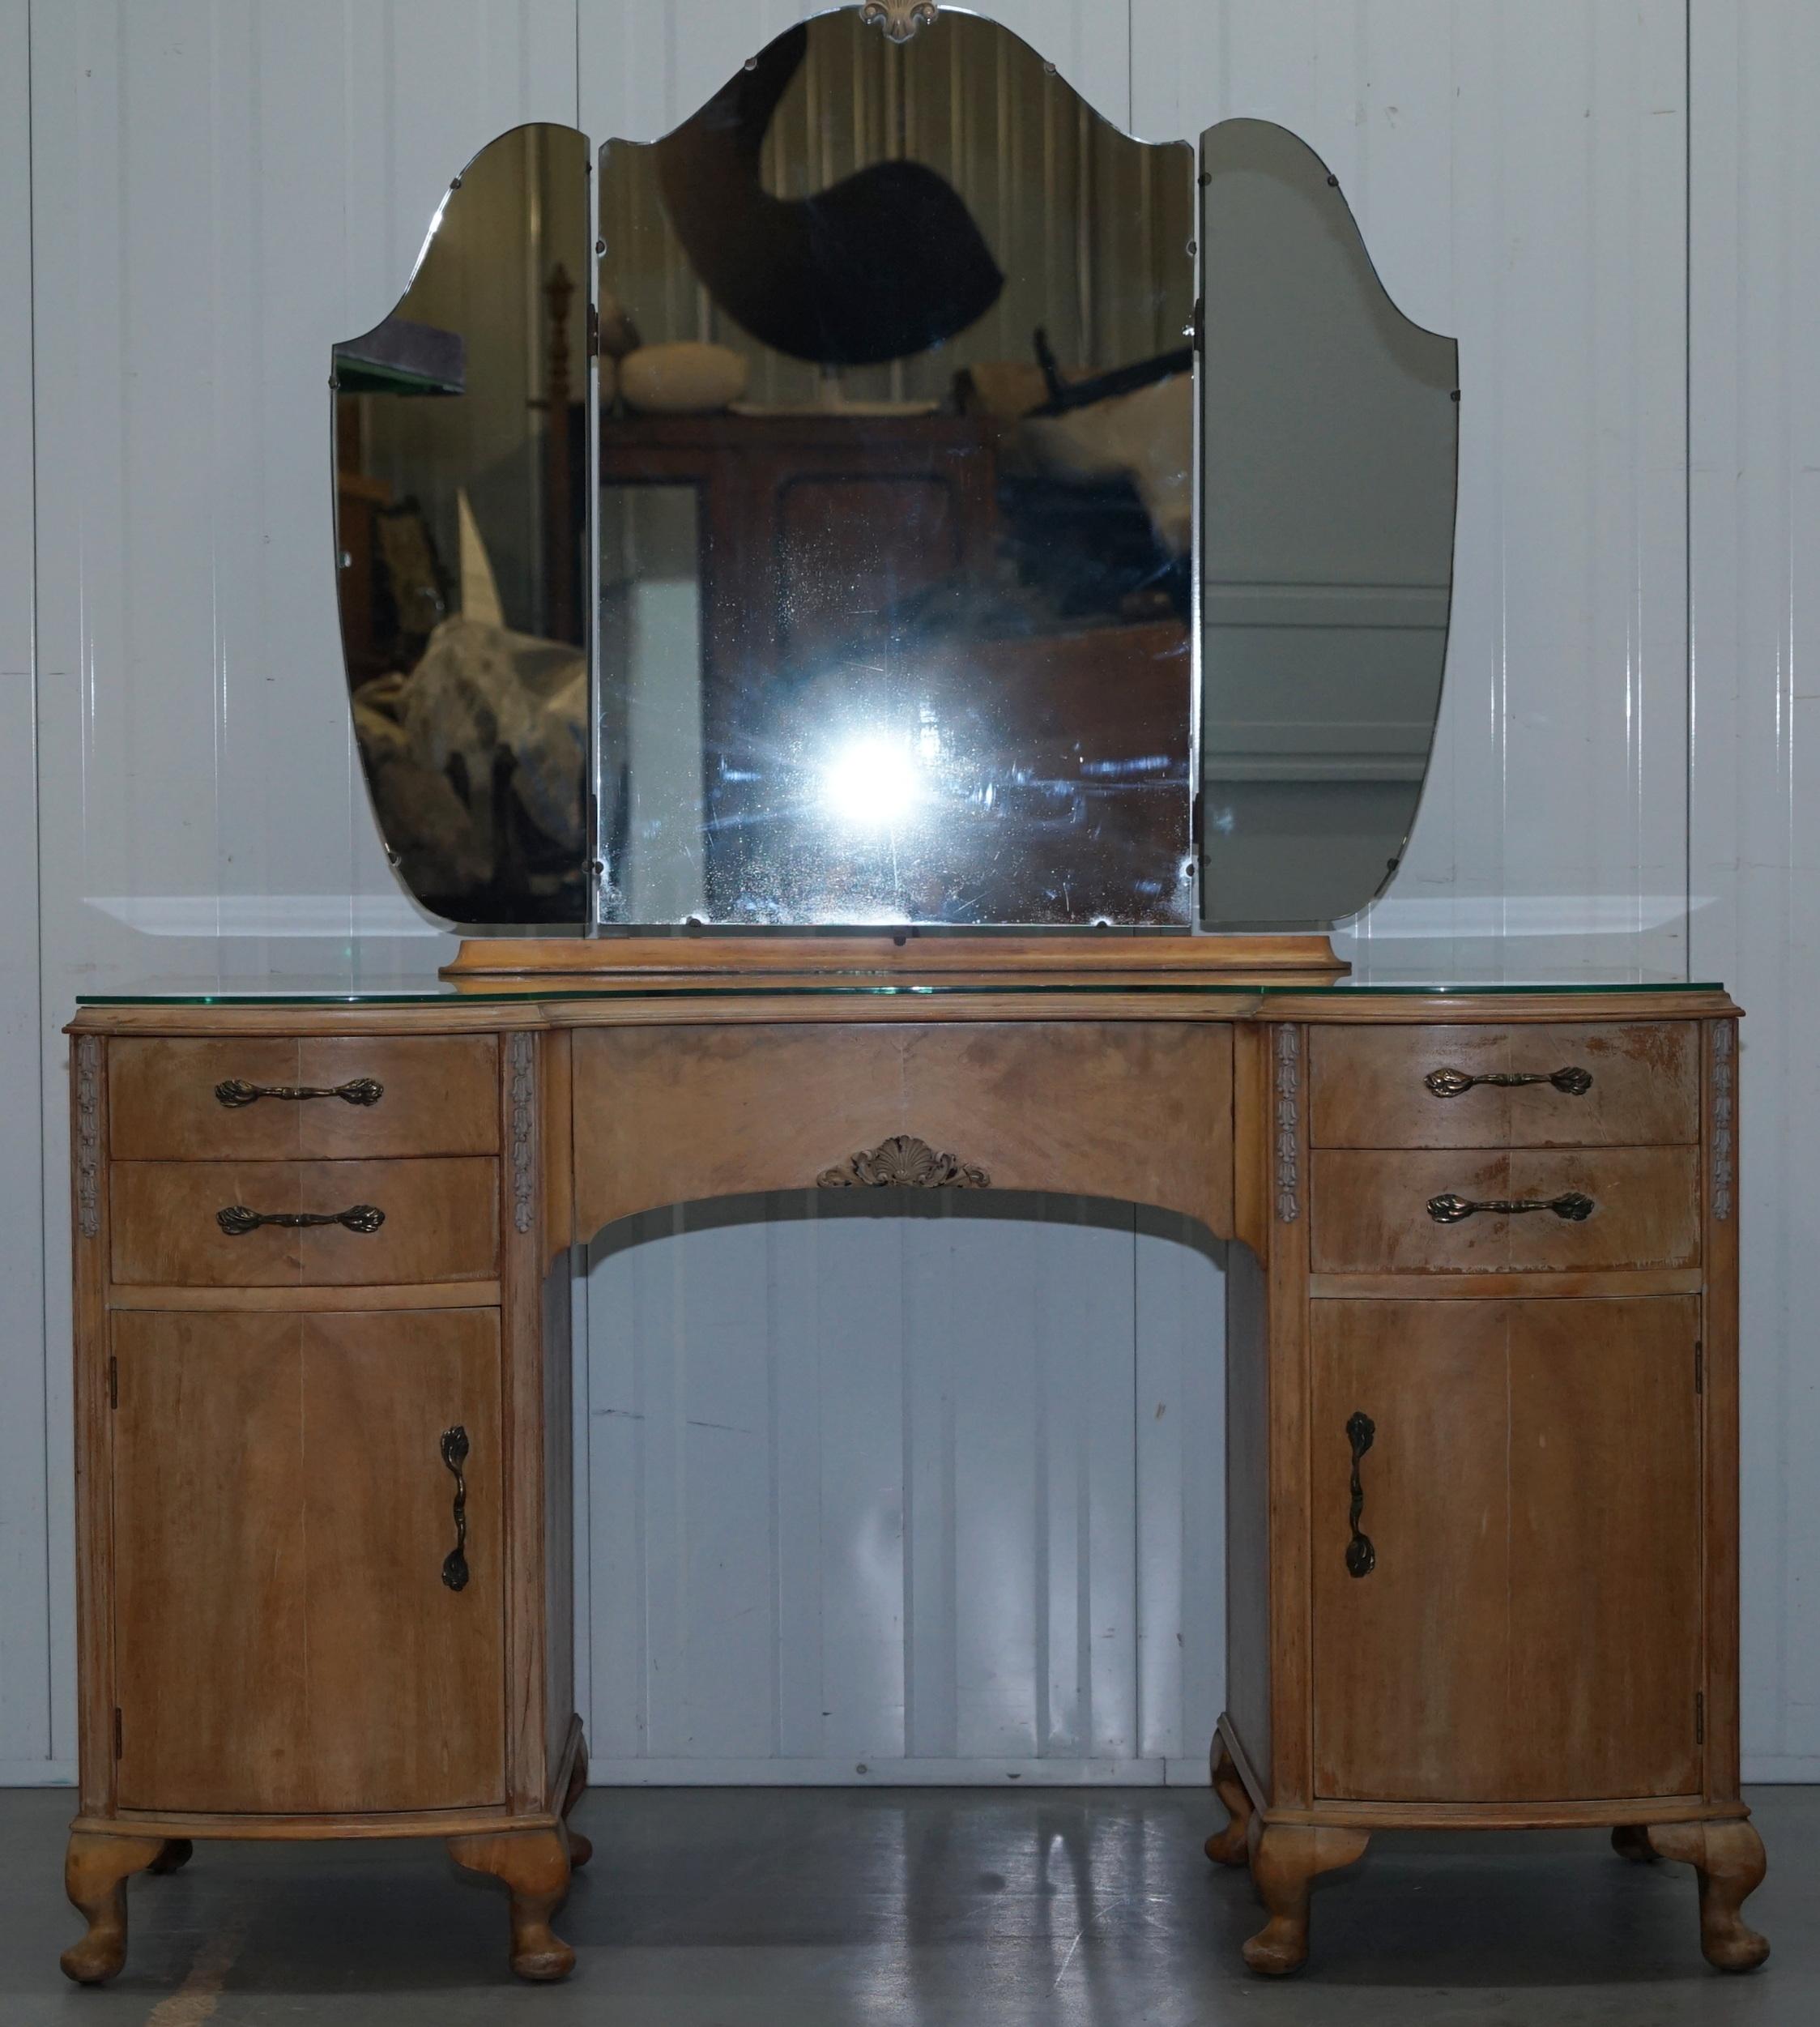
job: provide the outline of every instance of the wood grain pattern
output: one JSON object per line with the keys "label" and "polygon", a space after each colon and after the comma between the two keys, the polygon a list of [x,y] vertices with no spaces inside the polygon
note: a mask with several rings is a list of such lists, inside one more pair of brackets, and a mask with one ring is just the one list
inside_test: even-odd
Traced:
{"label": "wood grain pattern", "polygon": [[[484,1158],[392,1162],[280,1163],[120,1163],[109,1168],[113,1230],[111,1273],[116,1284],[292,1287],[491,1279],[499,1272],[498,1163]],[[237,1237],[222,1231],[217,1211],[237,1204],[262,1213],[336,1212],[364,1203],[383,1210],[386,1222],[376,1232],[360,1233],[336,1226],[296,1230],[267,1227]]]}
{"label": "wood grain pattern", "polygon": [[[1698,1150],[1677,1148],[1610,1148],[1591,1150],[1322,1150],[1313,1155],[1311,1270],[1323,1274],[1592,1271],[1693,1267],[1701,1257]],[[1520,1214],[1479,1214],[1457,1223],[1438,1223],[1426,1209],[1431,1198],[1451,1193],[1474,1201],[1549,1199],[1571,1191],[1591,1196],[1597,1208],[1582,1223],[1545,1210]]]}
{"label": "wood grain pattern", "polygon": [[305,1628],[307,1528],[301,1327],[292,1316],[190,1316],[171,1315],[118,1316],[113,1327],[119,1378],[113,1493],[116,1537],[113,1592],[120,1730],[118,1794],[122,1806],[228,1811],[309,1807],[315,1799],[300,1755],[309,1727]]}
{"label": "wood grain pattern", "polygon": [[1650,1850],[1657,1856],[1691,1864],[1697,1877],[1702,1952],[1716,1969],[1733,1973],[1758,1968],[1770,1955],[1769,1942],[1744,1922],[1741,1903],[1761,1884],[1767,1867],[1761,1836],[1748,1821],[1681,1824],[1650,1824],[1643,1831]]}
{"label": "wood grain pattern", "polygon": [[161,1839],[77,1831],[70,1834],[66,1851],[65,1876],[66,1894],[88,1924],[83,1938],[63,1952],[59,1962],[66,1977],[84,1985],[100,1984],[116,1975],[123,1965],[127,1944],[127,1910],[125,1883],[134,1873],[151,1870],[165,1848]]}
{"label": "wood grain pattern", "polygon": [[1265,1271],[1253,1254],[1235,1247],[1229,1255],[1226,1276],[1225,1453],[1226,1704],[1230,1718],[1252,1765],[1268,1775],[1272,1767],[1272,1687],[1274,1657],[1271,1614],[1270,1318]]}
{"label": "wood grain pattern", "polygon": [[[489,1035],[408,1038],[304,1037],[220,1040],[121,1038],[113,1043],[109,1116],[110,1151],[116,1160],[278,1160],[486,1154],[499,1152],[497,1101],[498,1042]],[[262,1098],[246,1106],[224,1107],[215,1095],[217,1084],[237,1079],[254,1085],[335,1089],[360,1078],[379,1082],[383,1095],[373,1105],[355,1105],[335,1098],[291,1101]]]}
{"label": "wood grain pattern", "polygon": [[[1214,1760],[1271,1917],[1247,1957],[1281,1971],[1305,1952],[1308,1882],[1382,1827],[1626,1824],[1697,1864],[1713,1961],[1745,1962],[1759,1944],[1737,1915],[1757,1861],[1737,1791],[1735,1218],[1716,1215],[1712,1036],[1733,1011],[1721,993],[1383,1000],[1335,992],[1076,991],[1036,951],[1018,992],[978,989],[978,958],[939,957],[953,992],[850,998],[797,990],[774,951],[702,994],[686,954],[633,995],[618,972],[556,1001],[408,1008],[115,1009],[82,1017],[95,1099],[115,1126],[76,1250],[83,1838],[439,1834],[513,1889],[515,1963],[526,1976],[561,1975],[572,1956],[548,1929],[573,1850],[560,1824],[586,1757],[570,1702],[565,1246],[631,1211],[709,1197],[792,1188],[895,1133],[913,1133],[1012,1188],[1155,1203],[1246,1241],[1228,1271],[1229,1711]],[[217,1052],[288,1051],[296,1081],[343,1081],[381,1048],[443,1049],[481,1075],[491,1111],[471,1155],[305,1160],[292,1150],[220,1161],[156,1089]],[[1531,1090],[1411,1100],[1428,1066],[1525,1068],[1538,1048],[1583,1060],[1596,1080],[1586,1101]],[[451,1489],[433,1440],[458,1417],[471,1434],[470,1588],[413,1602],[414,1573],[446,1553]],[[381,1231],[220,1235],[216,1208],[339,1208],[382,1202]],[[1430,1196],[1550,1197],[1571,1188],[1596,1200],[1588,1222],[1492,1214],[1447,1226],[1427,1216]],[[1349,1415],[1358,1407],[1377,1424],[1361,1471],[1375,1568],[1348,1576]],[[1298,1104],[1277,1107],[1272,1039],[1298,1030]],[[104,1853],[84,1884],[106,1961],[115,1908]],[[868,942],[864,961],[894,989],[917,972]],[[1094,958],[1074,980],[1149,979]],[[121,1159],[121,1146],[181,1149],[181,1159]],[[1295,1217],[1276,1214],[1287,1168],[1295,1174]],[[109,1408],[109,1355],[118,1358],[121,1408]]]}
{"label": "wood grain pattern", "polygon": [[509,1889],[509,1961],[514,1974],[531,1982],[556,1982],[565,1978],[574,1967],[575,1953],[550,1927],[552,1918],[568,1894],[571,1868],[565,1842],[560,1828],[454,1837],[449,1841],[450,1855],[458,1866],[497,1877]]}
{"label": "wood grain pattern", "polygon": [[[115,1488],[121,1804],[137,1809],[272,1813],[469,1807],[501,1799],[502,1574],[497,1321],[489,1312],[450,1312],[420,1316],[121,1316],[115,1325],[120,1396]],[[437,1450],[441,1430],[458,1421],[471,1436],[467,1589],[457,1594],[441,1582],[442,1560],[454,1543],[451,1481]]]}
{"label": "wood grain pattern", "polygon": [[[1582,1022],[1522,1026],[1457,1025],[1413,1029],[1355,1026],[1313,1031],[1309,1050],[1313,1145],[1336,1148],[1442,1148],[1689,1145],[1699,1138],[1699,1029],[1692,1023]],[[1576,1096],[1546,1084],[1513,1088],[1481,1086],[1453,1096],[1437,1096],[1423,1081],[1430,1073],[1451,1068],[1470,1076],[1552,1073],[1571,1067],[1585,1069],[1592,1083]]]}
{"label": "wood grain pattern", "polygon": [[[575,1107],[591,1124],[576,1149],[576,1224],[585,1235],[639,1210],[719,1196],[808,1187],[826,1167],[897,1133],[912,1133],[987,1171],[994,1188],[1044,1189],[1155,1204],[1199,1218],[1217,1235],[1230,1231],[1231,1214],[1231,1037],[1224,1026],[1135,1022],[1025,1029],[979,1022],[926,1031],[907,1026],[673,1032],[658,1028],[579,1031],[573,1038]],[[1171,1094],[1166,1107],[1144,1102],[1157,1089]]]}
{"label": "wood grain pattern", "polygon": [[1251,1970],[1278,1977],[1298,1969],[1308,1954],[1310,1888],[1316,1876],[1357,1863],[1367,1848],[1368,1835],[1358,1829],[1329,1825],[1302,1828],[1253,1818],[1251,1829],[1251,1868],[1253,1882],[1268,1913],[1267,1922],[1243,1946],[1244,1960]]}
{"label": "wood grain pattern", "polygon": [[[288,1806],[329,1811],[445,1808],[484,1805],[503,1799],[504,1618],[506,1472],[502,1446],[499,1325],[494,1312],[476,1310],[406,1315],[315,1315],[300,1321],[306,1538],[303,1590],[307,1722],[292,1749],[305,1795]],[[466,1587],[454,1592],[441,1580],[444,1560],[454,1544],[454,1482],[439,1453],[441,1432],[456,1424],[467,1430]]]}
{"label": "wood grain pattern", "polygon": [[[1698,1793],[1701,1783],[1694,1696],[1699,1679],[1701,1548],[1694,1300],[1318,1304],[1312,1327],[1315,1785],[1320,1796],[1362,1799],[1514,1801]],[[1378,1552],[1371,1573],[1354,1579],[1346,1568],[1350,1455],[1345,1424],[1356,1410],[1372,1417],[1376,1435],[1359,1468],[1365,1497],[1361,1525]]]}
{"label": "wood grain pattern", "polygon": [[1348,969],[1322,934],[1129,935],[1117,933],[965,936],[886,929],[834,936],[742,935],[466,940],[442,975],[457,979],[617,977],[645,982],[667,976],[695,979],[878,975],[909,978],[1098,975],[1109,973],[1152,977],[1284,972],[1342,974]]}
{"label": "wood grain pattern", "polygon": [[[1739,1342],[1739,1220],[1735,1214],[1721,1218],[1709,1194],[1703,1229],[1707,1283],[1701,1309],[1703,1357],[1703,1509],[1706,1534],[1705,1594],[1706,1794],[1716,1804],[1735,1802],[1740,1793]],[[1741,1124],[1734,1023],[1717,1020],[1707,1024],[1705,1035],[1705,1103],[1709,1173],[1716,1134],[1727,1124],[1733,1138],[1729,1158],[1737,1175]],[[1717,1071],[1723,1060],[1733,1071],[1729,1121],[1720,1120]]]}

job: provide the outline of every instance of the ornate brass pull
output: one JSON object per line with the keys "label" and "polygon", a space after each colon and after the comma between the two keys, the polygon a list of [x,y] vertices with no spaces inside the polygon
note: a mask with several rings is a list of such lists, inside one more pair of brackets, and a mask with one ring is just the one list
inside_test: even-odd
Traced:
{"label": "ornate brass pull", "polygon": [[1423,1082],[1431,1094],[1443,1099],[1460,1095],[1479,1086],[1507,1088],[1545,1084],[1566,1095],[1582,1097],[1591,1089],[1593,1080],[1590,1073],[1583,1068],[1571,1065],[1551,1073],[1502,1073],[1474,1075],[1447,1066],[1429,1072]]}
{"label": "ornate brass pull", "polygon": [[456,1531],[456,1543],[441,1564],[441,1581],[451,1590],[460,1592],[469,1581],[469,1571],[464,1552],[467,1537],[465,1464],[469,1453],[469,1440],[464,1427],[457,1425],[445,1431],[441,1437],[441,1453],[443,1463],[454,1477],[456,1486],[452,1513]]}
{"label": "ornate brass pull", "polygon": [[223,1081],[215,1086],[214,1095],[224,1108],[241,1108],[263,1099],[296,1101],[336,1097],[352,1105],[369,1107],[377,1104],[383,1095],[383,1085],[369,1078],[360,1078],[332,1087],[258,1086],[238,1078]]}
{"label": "ornate brass pull", "polygon": [[1372,1543],[1359,1527],[1365,1500],[1360,1471],[1361,1461],[1375,1440],[1375,1430],[1373,1420],[1362,1411],[1354,1411],[1345,1427],[1352,1449],[1349,1521],[1351,1537],[1345,1555],[1349,1575],[1358,1580],[1369,1575],[1375,1567],[1375,1550]]}
{"label": "ornate brass pull", "polygon": [[1596,1210],[1595,1201],[1582,1193],[1572,1191],[1547,1199],[1494,1200],[1473,1201],[1450,1193],[1430,1198],[1426,1207],[1429,1216],[1439,1223],[1456,1223],[1480,1213],[1512,1214],[1549,1210],[1565,1221],[1583,1222]]}
{"label": "ornate brass pull", "polygon": [[223,1231],[231,1236],[245,1235],[262,1227],[296,1229],[338,1225],[358,1234],[372,1234],[383,1226],[386,1213],[376,1206],[360,1203],[340,1212],[262,1214],[236,1204],[217,1211],[217,1222]]}

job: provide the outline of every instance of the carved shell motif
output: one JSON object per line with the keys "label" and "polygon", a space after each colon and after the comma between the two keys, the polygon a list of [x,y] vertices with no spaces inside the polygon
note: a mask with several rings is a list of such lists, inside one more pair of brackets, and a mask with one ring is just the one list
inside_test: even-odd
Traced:
{"label": "carved shell motif", "polygon": [[888,39],[897,44],[910,41],[920,28],[934,26],[937,17],[937,8],[933,0],[867,0],[861,10],[862,25],[881,27]]}
{"label": "carved shell motif", "polygon": [[842,1163],[823,1171],[816,1179],[817,1188],[894,1187],[980,1188],[990,1187],[990,1178],[984,1168],[961,1163],[953,1153],[938,1152],[918,1137],[902,1135],[890,1137],[872,1150],[857,1152]]}

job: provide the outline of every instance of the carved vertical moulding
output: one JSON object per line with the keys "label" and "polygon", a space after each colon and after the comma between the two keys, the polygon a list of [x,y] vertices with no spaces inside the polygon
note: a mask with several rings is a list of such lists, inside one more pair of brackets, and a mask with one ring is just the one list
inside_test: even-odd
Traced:
{"label": "carved vertical moulding", "polygon": [[81,1036],[76,1043],[76,1127],[77,1137],[76,1191],[78,1223],[81,1236],[90,1239],[100,1235],[99,1163],[100,1158],[100,1042],[95,1036]]}
{"label": "carved vertical moulding", "polygon": [[1274,1103],[1277,1215],[1280,1222],[1294,1223],[1299,1214],[1299,1133],[1301,1062],[1301,1031],[1294,1024],[1283,1024],[1274,1028]]}
{"label": "carved vertical moulding", "polygon": [[1712,1207],[1715,1217],[1721,1221],[1730,1218],[1733,1201],[1736,1023],[1725,1019],[1714,1023],[1711,1031],[1711,1132]]}
{"label": "carved vertical moulding", "polygon": [[520,1234],[530,1231],[533,1220],[535,1099],[535,1036],[521,1030],[510,1035],[509,1047],[510,1114],[510,1151],[514,1227]]}

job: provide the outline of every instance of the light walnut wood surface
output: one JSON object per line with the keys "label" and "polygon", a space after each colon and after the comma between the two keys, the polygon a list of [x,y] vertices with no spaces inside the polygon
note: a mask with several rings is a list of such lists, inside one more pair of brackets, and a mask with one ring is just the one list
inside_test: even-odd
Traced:
{"label": "light walnut wood surface", "polygon": [[[1579,1150],[1316,1150],[1312,1157],[1311,1270],[1322,1274],[1519,1272],[1532,1273],[1689,1268],[1699,1262],[1700,1243],[1699,1159],[1694,1148],[1624,1148]],[[1451,1194],[1474,1201],[1550,1199],[1575,1191],[1592,1197],[1596,1208],[1583,1223],[1544,1210],[1521,1214],[1480,1213],[1456,1223],[1438,1222],[1426,1209],[1432,1198]]]}
{"label": "light walnut wood surface", "polygon": [[[1524,1026],[1353,1026],[1311,1030],[1310,1051],[1313,1145],[1336,1148],[1541,1147],[1690,1144],[1699,1138],[1699,1028],[1690,1022],[1583,1022]],[[1511,1073],[1547,1075],[1574,1068],[1587,1072],[1591,1086],[1580,1095],[1546,1084],[1510,1087],[1481,1085],[1452,1096],[1438,1095],[1424,1081],[1430,1073],[1449,1069],[1474,1077]]]}
{"label": "light walnut wood surface", "polygon": [[[1701,1787],[1699,1398],[1695,1391],[1699,1303],[1669,1297],[1643,1300],[1321,1304],[1315,1308],[1311,1427],[1315,1786],[1318,1795],[1336,1799],[1511,1801],[1697,1794]],[[1375,1567],[1362,1578],[1347,1571],[1351,1453],[1345,1425],[1354,1411],[1370,1416],[1376,1432],[1358,1467],[1364,1499],[1360,1525],[1376,1550]]]}
{"label": "light walnut wood surface", "polygon": [[1147,978],[1286,973],[1337,975],[1349,970],[1325,936],[1296,933],[1224,936],[1088,934],[956,936],[889,929],[870,932],[819,936],[606,937],[599,938],[466,939],[442,975],[458,980],[621,979],[641,983],[671,977],[691,981],[782,975],[821,979],[868,975],[921,979],[988,976],[1067,978],[1113,974]]}
{"label": "light walnut wood surface", "polygon": [[[117,1160],[277,1160],[487,1154],[498,1152],[498,1041],[490,1035],[383,1039],[253,1037],[225,1040],[122,1038],[112,1047],[109,1120],[110,1151]],[[377,1083],[381,1094],[374,1103],[351,1103],[339,1097],[286,1099],[263,1097],[245,1105],[224,1105],[215,1087],[236,1080],[259,1087],[336,1090],[363,1079]]]}
{"label": "light walnut wood surface", "polygon": [[[498,1164],[489,1159],[455,1159],[386,1162],[284,1163],[120,1163],[112,1167],[113,1278],[116,1284],[245,1287],[355,1286],[492,1278],[499,1270]],[[216,1214],[235,1205],[262,1213],[337,1213],[362,1205],[382,1210],[385,1223],[373,1232],[357,1232],[337,1225],[298,1229],[269,1226],[237,1236],[224,1231]]]}
{"label": "light walnut wood surface", "polygon": [[[902,1133],[1012,1189],[1053,1189],[1179,1210],[1229,1239],[1228,1709],[1214,1769],[1234,1823],[1215,1855],[1249,1857],[1270,1918],[1247,1957],[1275,1973],[1306,1953],[1307,1884],[1383,1828],[1617,1824],[1696,1864],[1708,1956],[1729,1969],[1762,1960],[1738,1909],[1762,1865],[1737,1791],[1736,1011],[1722,993],[1413,996],[1248,992],[1217,955],[1090,948],[1072,962],[1052,939],[968,953],[859,938],[851,949],[618,950],[563,997],[434,1004],[92,1008],[73,1025],[81,1802],[70,1875],[90,1927],[71,1975],[111,1976],[124,1948],[123,1879],[181,1838],[434,1835],[509,1884],[514,1965],[526,1977],[561,1976],[573,1958],[548,1924],[584,1841],[563,1829],[586,1757],[571,1701],[566,1248],[631,1212],[703,1197],[803,1188]],[[1421,1081],[1433,1067],[1497,1073],[1572,1064],[1593,1076],[1584,1098],[1534,1086],[1434,1099]],[[359,1201],[386,1209],[381,1231],[220,1232],[218,1209],[337,1210]],[[282,1099],[222,1108],[215,1082],[336,1083],[374,1075],[398,1109]],[[1596,1199],[1588,1221],[1487,1213],[1451,1226],[1427,1215],[1430,1197],[1551,1197],[1573,1188]],[[468,1587],[443,1586],[454,1491],[437,1440],[455,1419],[469,1431]],[[1349,1413],[1375,1418],[1360,1475],[1374,1570],[1349,1576]],[[889,989],[856,997],[820,990],[859,965]]]}
{"label": "light walnut wood surface", "polygon": [[1222,1235],[1231,1223],[1231,1035],[1223,1025],[1136,1022],[1023,1029],[992,1023],[674,1032],[659,1027],[578,1031],[573,1039],[575,1106],[589,1129],[576,1137],[575,1218],[578,1237],[640,1210],[716,1196],[813,1187],[822,1171],[896,1135],[910,1134],[987,1171],[994,1188],[1046,1189],[1142,1202],[1184,1212]]}
{"label": "light walnut wood surface", "polygon": [[[119,1316],[113,1328],[117,1376],[113,1498],[121,1806],[153,1811],[283,1812],[451,1808],[501,1799],[502,1594],[498,1327],[490,1312],[376,1316]],[[441,1582],[443,1559],[454,1543],[453,1481],[440,1458],[441,1431],[458,1423],[468,1430],[468,1585],[458,1594]]]}

